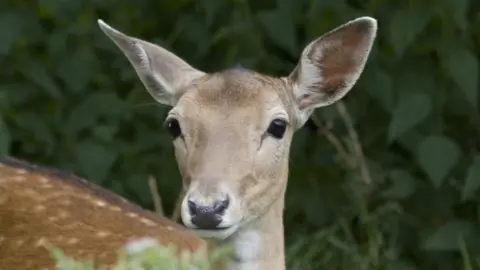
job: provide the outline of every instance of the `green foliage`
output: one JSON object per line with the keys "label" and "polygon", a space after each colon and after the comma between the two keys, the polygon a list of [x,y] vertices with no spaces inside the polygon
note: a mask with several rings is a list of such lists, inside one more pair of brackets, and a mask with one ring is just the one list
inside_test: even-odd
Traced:
{"label": "green foliage", "polygon": [[[181,253],[180,257],[175,256],[175,250],[173,246],[163,246],[158,244],[155,240],[148,238],[131,240],[123,249],[119,250],[119,257],[112,269],[117,270],[128,270],[135,269],[140,270],[144,269],[155,270],[179,270],[206,269],[213,264],[223,261],[229,256],[232,250],[230,246],[218,247],[212,250],[210,254],[207,254],[206,249],[201,249],[195,252],[185,252]],[[76,260],[64,254],[61,249],[48,245],[48,249],[56,264],[56,269],[61,270],[93,270],[99,268],[95,268],[95,262],[89,261],[84,261]]]}
{"label": "green foliage", "polygon": [[459,147],[453,141],[446,137],[440,136],[429,136],[422,141],[418,147],[418,160],[419,164],[424,170],[436,188],[439,188],[445,178],[455,165],[461,154]]}
{"label": "green foliage", "polygon": [[8,154],[9,152],[10,144],[11,140],[10,135],[8,128],[5,123],[2,117],[0,117],[0,154]]}
{"label": "green foliage", "polygon": [[431,110],[431,103],[430,99],[427,95],[420,93],[412,93],[406,96],[399,100],[396,108],[394,109],[392,119],[389,125],[389,141],[392,141],[403,134],[422,122],[427,117]]}
{"label": "green foliage", "polygon": [[480,155],[478,155],[474,157],[474,158],[468,169],[467,175],[465,181],[465,183],[462,194],[463,199],[467,199],[472,196],[474,196],[475,193],[480,186]]}
{"label": "green foliage", "polygon": [[445,53],[444,58],[445,65],[449,72],[449,76],[451,77],[458,87],[463,93],[468,101],[476,108],[478,101],[479,64],[476,55],[467,49],[460,47],[455,47],[447,49]]}
{"label": "green foliage", "polygon": [[461,246],[460,238],[463,242],[465,238],[469,239],[469,237],[472,237],[474,232],[474,226],[471,222],[457,221],[450,221],[443,225],[430,235],[427,238],[424,243],[424,248],[428,250],[447,251],[457,251]]}
{"label": "green foliage", "polygon": [[[147,177],[154,174],[166,209],[172,209],[181,186],[169,136],[161,126],[168,108],[157,105],[147,93],[126,59],[99,29],[95,21],[100,18],[124,32],[161,44],[200,69],[213,71],[229,67],[239,62],[245,67],[273,75],[287,75],[293,69],[304,46],[313,39],[351,19],[366,15],[377,18],[379,25],[378,37],[363,74],[355,87],[344,100],[364,152],[364,162],[356,162],[356,150],[344,118],[336,106],[319,109],[314,115],[332,125],[326,137],[305,127],[296,133],[292,148],[285,216],[288,269],[462,269],[478,269],[480,234],[478,223],[480,216],[480,115],[479,110],[480,2],[472,0],[405,1],[383,0],[265,0],[223,0],[135,1],[91,0],[61,1],[57,0],[25,1],[4,0],[0,5],[0,152],[75,172],[147,208],[154,208],[148,192]],[[361,184],[366,172],[354,166],[365,163],[373,181],[370,185]],[[348,158],[338,150],[331,142],[339,142]]]}

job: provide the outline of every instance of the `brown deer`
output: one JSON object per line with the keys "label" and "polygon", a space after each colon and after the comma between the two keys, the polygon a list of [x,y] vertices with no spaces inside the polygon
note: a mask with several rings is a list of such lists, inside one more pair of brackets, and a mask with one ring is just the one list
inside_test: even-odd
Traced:
{"label": "brown deer", "polygon": [[249,70],[236,68],[208,74],[193,67],[174,54],[152,43],[126,35],[99,20],[100,27],[125,55],[135,70],[146,89],[157,102],[173,107],[166,118],[165,124],[172,137],[176,157],[186,195],[182,201],[181,216],[183,223],[200,237],[231,244],[236,250],[227,263],[227,269],[270,270],[285,270],[283,226],[284,197],[288,175],[289,150],[294,132],[305,123],[315,108],[329,105],[343,98],[357,81],[365,66],[377,32],[377,21],[369,17],[361,17],[345,24],[316,39],[306,46],[295,69],[287,77],[272,77]]}
{"label": "brown deer", "polygon": [[57,170],[26,163],[12,158],[2,157],[0,161],[0,270],[38,270],[55,269],[54,261],[46,247],[52,245],[61,248],[67,255],[77,259],[93,260],[97,267],[109,267],[117,261],[119,250],[131,239],[150,237],[165,245],[175,245],[178,254],[182,251],[195,251],[207,246],[205,242],[178,224],[135,206],[117,195],[76,176]]}
{"label": "brown deer", "polygon": [[116,259],[118,250],[128,239],[147,236],[155,238],[162,244],[174,244],[181,250],[197,250],[206,244],[199,237],[233,245],[235,254],[226,262],[226,269],[271,270],[285,270],[283,227],[284,196],[287,183],[289,151],[294,132],[304,124],[315,108],[329,105],[341,99],[354,85],[364,68],[376,35],[377,25],[375,18],[363,17],[347,23],[314,40],[305,48],[295,69],[287,77],[273,77],[242,69],[231,69],[209,74],[197,70],[172,53],[154,44],[125,35],[99,20],[100,27],[124,53],[148,91],[159,102],[173,107],[165,121],[167,129],[171,133],[177,161],[186,195],[183,200],[181,214],[182,221],[194,234],[167,220],[131,204],[110,192],[72,175],[6,158],[0,161],[0,269],[53,269],[53,261],[43,245],[49,243],[59,247],[74,258],[90,258],[100,265],[111,265]]}

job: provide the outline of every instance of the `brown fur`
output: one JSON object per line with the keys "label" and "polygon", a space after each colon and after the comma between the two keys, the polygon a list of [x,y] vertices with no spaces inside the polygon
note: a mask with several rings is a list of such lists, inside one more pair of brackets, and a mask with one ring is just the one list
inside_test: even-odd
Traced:
{"label": "brown fur", "polygon": [[130,239],[151,236],[164,245],[174,244],[181,250],[193,251],[203,246],[204,242],[179,225],[132,204],[115,194],[99,187],[85,180],[64,172],[30,164],[10,158],[0,158],[0,269],[18,270],[37,269],[54,269],[53,260],[43,244],[51,244],[60,248],[68,255],[78,259],[92,259],[100,266],[110,265],[116,261],[119,249]]}

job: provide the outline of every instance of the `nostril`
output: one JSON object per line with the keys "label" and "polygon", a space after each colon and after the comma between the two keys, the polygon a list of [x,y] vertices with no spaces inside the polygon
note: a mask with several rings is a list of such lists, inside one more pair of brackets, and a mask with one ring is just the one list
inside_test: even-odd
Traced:
{"label": "nostril", "polygon": [[223,214],[224,211],[228,208],[229,204],[229,200],[227,197],[227,199],[220,201],[215,202],[214,207],[214,212],[217,214]]}
{"label": "nostril", "polygon": [[195,203],[193,201],[189,200],[188,201],[188,208],[190,212],[191,215],[196,215],[197,213],[197,207]]}
{"label": "nostril", "polygon": [[199,229],[210,230],[217,229],[218,225],[222,222],[224,213],[229,206],[230,202],[228,198],[224,200],[219,200],[212,204],[206,205],[197,204],[193,200],[187,199],[187,205],[190,216],[190,222],[194,225]]}

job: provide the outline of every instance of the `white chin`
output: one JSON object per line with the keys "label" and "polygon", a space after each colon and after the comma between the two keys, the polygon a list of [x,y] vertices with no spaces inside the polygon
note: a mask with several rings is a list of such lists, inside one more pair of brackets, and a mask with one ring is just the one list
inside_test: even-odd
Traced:
{"label": "white chin", "polygon": [[202,238],[213,238],[223,240],[227,238],[236,232],[238,228],[238,225],[234,225],[225,229],[209,230],[205,230],[189,228],[192,232],[193,232],[198,236]]}

